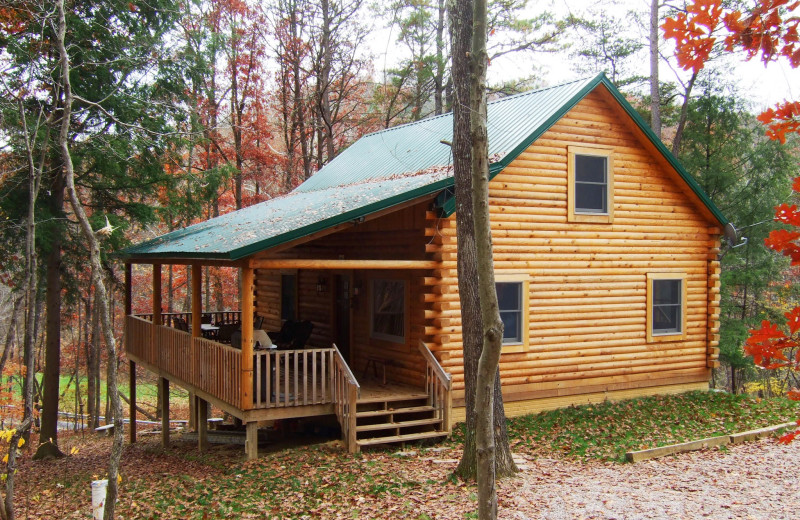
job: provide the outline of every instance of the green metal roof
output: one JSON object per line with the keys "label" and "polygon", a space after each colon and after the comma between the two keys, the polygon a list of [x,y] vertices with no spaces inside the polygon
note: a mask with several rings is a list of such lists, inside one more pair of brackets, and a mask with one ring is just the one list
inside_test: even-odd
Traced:
{"label": "green metal roof", "polygon": [[[237,260],[255,253],[423,196],[435,194],[453,186],[451,147],[441,144],[441,140],[452,141],[452,114],[446,114],[366,135],[344,151],[290,194],[215,218],[128,248],[119,253],[123,257],[144,259],[183,258]],[[489,103],[488,108],[489,155],[496,161],[489,167],[492,178],[497,174],[598,85],[603,84],[719,221],[723,226],[727,220],[694,180],[682,167],[615,87],[602,75],[508,97]],[[455,208],[454,201],[445,194],[439,198],[445,212],[451,214]]]}

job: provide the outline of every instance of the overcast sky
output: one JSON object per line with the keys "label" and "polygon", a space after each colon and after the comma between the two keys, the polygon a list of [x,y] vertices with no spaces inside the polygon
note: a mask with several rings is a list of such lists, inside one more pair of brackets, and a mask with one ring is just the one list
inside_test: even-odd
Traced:
{"label": "overcast sky", "polygon": [[[734,55],[717,65],[725,75],[737,83],[741,95],[752,102],[754,111],[760,111],[768,106],[785,99],[797,99],[800,94],[800,70],[791,68],[785,61],[772,63],[766,67],[757,58],[748,62],[743,57]],[[490,82],[496,82],[535,75],[541,84],[550,85],[586,76],[573,68],[568,50],[555,54],[539,54],[532,56],[501,58],[492,63],[489,70]],[[570,13],[580,15],[604,5],[609,13],[623,18],[628,11],[649,12],[650,0],[530,0],[529,13],[534,14],[546,9],[558,15],[565,16]],[[392,35],[388,30],[381,28],[378,20],[371,45],[375,54],[376,74],[381,74],[382,70],[395,64],[401,55],[396,42],[396,29]],[[632,66],[640,75],[649,75],[649,59],[645,48]],[[662,62],[660,70],[661,81],[675,81],[675,74],[668,64]],[[630,17],[630,35],[645,42],[647,35]],[[663,42],[661,54],[672,55],[671,42]]]}

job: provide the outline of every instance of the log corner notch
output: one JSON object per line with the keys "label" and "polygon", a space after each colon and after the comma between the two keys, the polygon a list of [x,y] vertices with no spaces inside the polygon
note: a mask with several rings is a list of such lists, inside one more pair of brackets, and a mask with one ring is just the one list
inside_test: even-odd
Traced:
{"label": "log corner notch", "polygon": [[708,273],[707,277],[708,281],[707,334],[707,368],[713,369],[720,367],[719,356],[720,327],[721,275],[721,265],[719,257],[721,242],[720,230],[716,227],[710,227],[709,234]]}

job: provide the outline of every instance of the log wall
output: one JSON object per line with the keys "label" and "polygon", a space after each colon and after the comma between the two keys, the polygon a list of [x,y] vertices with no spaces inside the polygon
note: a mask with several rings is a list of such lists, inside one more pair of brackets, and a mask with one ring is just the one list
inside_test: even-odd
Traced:
{"label": "log wall", "polygon": [[[716,259],[720,229],[708,220],[696,197],[687,194],[674,173],[652,155],[636,129],[630,128],[601,93],[595,91],[583,100],[490,182],[490,204],[496,273],[528,276],[529,343],[521,351],[501,355],[500,370],[507,402],[582,394],[639,389],[661,385],[689,385],[706,382],[718,356],[719,264]],[[459,301],[457,292],[455,216],[440,221],[429,215],[427,234],[434,242],[427,248],[441,261],[425,303],[426,317],[443,326],[425,340],[447,370],[454,375],[455,405],[463,404],[463,373]],[[613,218],[611,223],[567,222],[567,147],[590,144],[612,149],[614,179]],[[684,340],[646,343],[646,277],[649,272],[685,273],[687,281],[686,335]]]}
{"label": "log wall", "polygon": [[[308,345],[328,348],[337,338],[335,319],[335,276],[349,277],[351,281],[351,346],[346,359],[358,378],[362,376],[368,357],[385,361],[388,377],[393,381],[423,387],[425,379],[425,362],[417,348],[431,322],[427,322],[422,304],[426,289],[421,284],[428,272],[400,270],[316,270],[302,269],[293,272],[298,275],[298,320],[312,320],[315,327]],[[425,245],[431,240],[426,235],[426,211],[431,202],[422,202],[362,223],[354,224],[348,228],[278,252],[265,252],[256,256],[261,259],[288,259],[295,258],[373,260],[424,260],[429,258]],[[405,279],[409,303],[406,336],[403,344],[372,338],[370,334],[370,285],[373,278]],[[280,314],[280,272],[276,270],[257,270],[255,277],[257,314],[265,316],[265,330],[279,330],[281,326]],[[317,283],[324,279],[325,292],[317,294]]]}

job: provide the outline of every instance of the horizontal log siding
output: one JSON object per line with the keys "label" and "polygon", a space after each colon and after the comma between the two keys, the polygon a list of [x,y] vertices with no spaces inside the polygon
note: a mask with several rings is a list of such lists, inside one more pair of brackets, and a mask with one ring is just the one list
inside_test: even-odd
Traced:
{"label": "horizontal log siding", "polygon": [[[505,393],[510,401],[675,384],[689,384],[706,381],[717,352],[718,326],[713,323],[719,312],[717,247],[718,229],[712,227],[670,174],[655,160],[599,94],[590,94],[490,183],[492,227],[496,273],[527,273],[529,277],[530,344],[527,352],[502,354],[500,367]],[[455,215],[446,220],[430,220],[426,233],[433,241],[428,250],[443,263],[431,275],[435,282],[423,297],[428,333],[425,341],[453,377],[456,405],[463,404],[463,372],[459,302],[457,287]],[[614,223],[567,223],[567,146],[578,144],[594,144],[613,148],[614,172]],[[650,272],[681,272],[687,274],[687,333],[684,341],[646,343],[646,274]]]}
{"label": "horizontal log siding", "polygon": [[254,305],[256,314],[263,317],[264,321],[262,325],[262,330],[275,331],[280,330],[282,324],[281,317],[281,277],[279,271],[265,270],[255,270],[254,277],[255,294]]}

